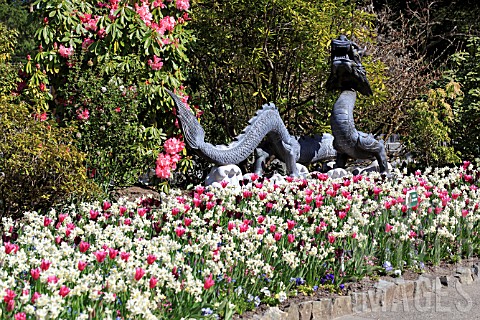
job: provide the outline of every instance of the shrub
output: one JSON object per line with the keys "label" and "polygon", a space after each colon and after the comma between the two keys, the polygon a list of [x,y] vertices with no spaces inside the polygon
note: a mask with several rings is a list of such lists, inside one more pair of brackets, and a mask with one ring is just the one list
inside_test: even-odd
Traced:
{"label": "shrub", "polygon": [[61,129],[51,125],[48,121],[43,121],[45,116],[37,115],[32,117],[26,105],[21,103],[13,103],[4,97],[0,97],[0,126],[2,130],[0,137],[0,214],[18,216],[22,211],[46,208],[66,200],[72,196],[82,197],[92,195],[98,188],[91,182],[87,178],[84,165],[85,155],[76,149],[71,138],[71,132],[67,129]]}
{"label": "shrub", "polygon": [[162,139],[166,138],[162,128],[145,128],[140,121],[139,117],[145,110],[145,103],[141,99],[138,86],[132,85],[119,85],[114,81],[104,81],[103,72],[98,68],[93,66],[83,71],[78,65],[70,70],[66,76],[67,81],[55,94],[55,115],[59,123],[63,126],[71,126],[75,133],[78,149],[86,153],[86,163],[88,175],[106,188],[111,185],[130,185],[135,183],[140,175],[146,171],[148,167],[154,167],[155,158],[160,151]]}

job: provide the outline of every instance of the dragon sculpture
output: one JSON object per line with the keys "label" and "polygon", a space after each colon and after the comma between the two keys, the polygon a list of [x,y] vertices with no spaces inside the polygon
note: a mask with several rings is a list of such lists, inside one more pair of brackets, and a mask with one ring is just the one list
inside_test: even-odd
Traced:
{"label": "dragon sculpture", "polygon": [[341,92],[339,97],[334,105],[330,120],[332,133],[334,137],[333,145],[337,152],[336,161],[336,167],[341,168],[345,167],[348,158],[361,159],[366,159],[374,157],[377,159],[380,173],[389,175],[386,153],[383,141],[376,140],[373,136],[356,130],[353,115],[353,110],[357,95],[357,91],[364,95],[372,95],[372,91],[366,76],[366,72],[360,61],[366,51],[361,49],[354,42],[349,41],[343,34],[336,39],[332,40],[331,47],[331,72],[326,84],[327,90],[340,90]]}
{"label": "dragon sculpture", "polygon": [[[326,133],[312,137],[293,137],[289,133],[280,117],[278,110],[273,103],[265,104],[250,121],[248,125],[238,137],[229,146],[221,145],[215,146],[205,141],[205,132],[193,114],[182,102],[179,97],[169,90],[165,89],[174,101],[178,117],[187,145],[194,150],[202,157],[218,165],[239,164],[255,151],[256,155],[255,172],[261,174],[267,158],[272,154],[286,163],[287,173],[292,176],[298,176],[297,162],[305,164],[336,158],[336,168],[344,168],[348,158],[360,159],[377,158],[381,174],[389,174],[387,166],[386,151],[382,141],[378,141],[371,135],[356,130],[353,115],[357,91],[365,95],[372,94],[361,59],[364,53],[354,42],[348,40],[345,36],[341,36],[331,42],[331,73],[327,81],[327,90],[340,90],[341,94],[334,105],[330,121],[333,136]],[[261,142],[267,137],[266,143]]]}
{"label": "dragon sculpture", "polygon": [[250,120],[248,125],[238,137],[229,145],[219,145],[215,146],[205,141],[205,132],[193,114],[182,102],[178,96],[166,88],[166,92],[173,98],[181,128],[187,145],[203,158],[218,165],[222,165],[237,164],[241,162],[254,152],[255,148],[259,145],[266,136],[271,145],[283,155],[287,168],[288,174],[292,176],[298,176],[298,171],[296,163],[300,155],[300,145],[296,139],[290,135],[284,124],[276,107],[273,103],[263,105],[262,109],[258,110],[255,116]]}

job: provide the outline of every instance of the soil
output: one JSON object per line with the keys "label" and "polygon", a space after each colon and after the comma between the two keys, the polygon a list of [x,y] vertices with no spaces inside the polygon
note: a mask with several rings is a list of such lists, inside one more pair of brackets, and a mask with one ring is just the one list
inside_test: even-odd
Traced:
{"label": "soil", "polygon": [[123,197],[129,200],[130,201],[134,201],[141,197],[146,196],[152,195],[154,197],[152,198],[160,199],[160,193],[159,193],[154,189],[150,187],[146,186],[133,186],[129,187],[116,189],[114,191],[110,192],[114,199],[118,199]]}

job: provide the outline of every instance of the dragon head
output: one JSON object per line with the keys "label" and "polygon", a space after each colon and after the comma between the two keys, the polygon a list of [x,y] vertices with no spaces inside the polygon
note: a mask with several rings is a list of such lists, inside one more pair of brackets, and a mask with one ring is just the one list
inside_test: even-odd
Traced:
{"label": "dragon head", "polygon": [[372,91],[366,76],[366,72],[361,63],[361,59],[366,51],[361,49],[352,41],[348,40],[346,36],[340,35],[337,39],[333,39],[331,45],[331,72],[326,85],[327,89],[332,91],[337,89],[342,90],[346,90],[353,89],[365,95],[372,95]]}

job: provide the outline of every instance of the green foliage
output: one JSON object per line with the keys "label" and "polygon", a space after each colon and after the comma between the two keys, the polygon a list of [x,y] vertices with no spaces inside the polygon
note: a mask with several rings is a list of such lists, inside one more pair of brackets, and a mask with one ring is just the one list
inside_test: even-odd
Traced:
{"label": "green foliage", "polygon": [[[192,23],[197,39],[192,48],[192,68],[190,83],[193,91],[198,93],[198,101],[205,112],[203,118],[210,137],[218,142],[223,142],[236,136],[263,103],[272,101],[277,105],[288,128],[293,134],[324,132],[329,130],[329,114],[336,96],[327,95],[323,86],[329,74],[330,40],[343,33],[354,39],[360,44],[372,44],[374,37],[373,28],[374,16],[342,1],[332,0],[317,1],[291,0],[261,1],[237,1],[201,1],[192,10]],[[368,58],[365,62],[370,77],[376,78],[380,70],[374,66],[378,64]],[[375,92],[381,83],[380,77],[378,81],[373,81]]]}
{"label": "green foliage", "polygon": [[28,1],[14,0],[10,1],[0,0],[0,23],[2,23],[11,30],[16,30],[18,40],[15,45],[15,53],[12,57],[12,61],[17,62],[22,61],[26,61],[26,56],[32,52],[37,45],[33,37],[36,27],[36,23],[28,20],[28,14],[30,6],[29,7]]}
{"label": "green foliage", "polygon": [[452,132],[452,138],[455,142],[454,147],[462,154],[462,158],[466,160],[472,160],[479,157],[480,153],[480,128],[478,124],[480,117],[480,66],[478,62],[480,61],[480,37],[473,37],[469,39],[466,50],[454,54],[451,58],[451,68],[446,72],[445,76],[449,79],[456,81],[460,84],[464,93],[463,99],[459,100],[453,107],[455,119],[455,128]]}
{"label": "green foliage", "polygon": [[139,120],[139,116],[145,109],[144,102],[141,98],[143,94],[142,87],[126,84],[118,86],[114,80],[104,81],[103,72],[97,67],[91,67],[86,70],[81,70],[78,63],[75,68],[71,69],[66,78],[68,82],[56,92],[56,111],[55,115],[60,123],[74,128],[77,142],[77,148],[86,154],[86,164],[89,176],[106,188],[111,185],[131,185],[137,182],[139,176],[145,172],[148,167],[155,167],[154,161],[161,148],[161,143],[165,138],[165,132],[160,128],[145,128]]}
{"label": "green foliage", "polygon": [[459,83],[451,82],[446,85],[445,89],[439,88],[429,90],[428,95],[423,99],[416,99],[412,108],[409,112],[409,134],[405,141],[407,148],[412,154],[415,160],[422,165],[432,166],[449,164],[459,162],[460,158],[451,143],[451,127],[454,122],[454,117],[452,105],[462,94]]}
{"label": "green foliage", "polygon": [[71,138],[71,134],[68,130],[56,128],[46,121],[34,120],[25,104],[19,103],[12,103],[3,96],[0,100],[0,126],[2,130],[0,137],[0,215],[16,215],[25,210],[36,210],[46,208],[66,200],[72,196],[81,197],[90,195],[97,190],[96,186],[87,179],[84,165],[85,155],[76,149]]}
{"label": "green foliage", "polygon": [[7,26],[0,22],[0,63],[4,63],[9,60],[14,51],[15,46],[17,41],[18,32],[14,29],[9,29]]}

